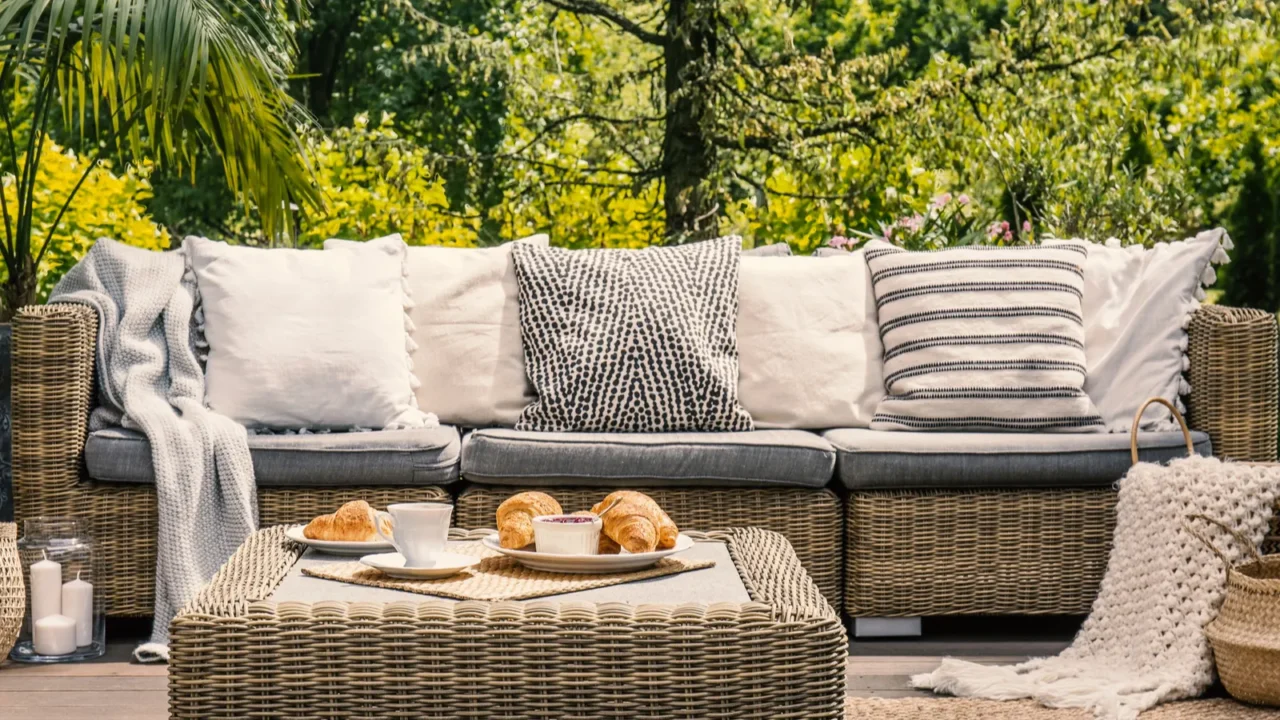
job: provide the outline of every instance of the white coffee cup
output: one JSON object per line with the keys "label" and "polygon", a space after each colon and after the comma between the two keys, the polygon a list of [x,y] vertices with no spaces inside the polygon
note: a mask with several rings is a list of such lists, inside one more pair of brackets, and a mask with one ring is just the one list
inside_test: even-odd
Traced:
{"label": "white coffee cup", "polygon": [[[375,514],[375,529],[380,537],[393,545],[405,559],[405,567],[430,567],[436,555],[445,549],[453,506],[449,504],[433,502],[390,504],[387,512],[380,511]],[[392,535],[388,536],[382,529],[383,516],[389,516],[393,528]]]}

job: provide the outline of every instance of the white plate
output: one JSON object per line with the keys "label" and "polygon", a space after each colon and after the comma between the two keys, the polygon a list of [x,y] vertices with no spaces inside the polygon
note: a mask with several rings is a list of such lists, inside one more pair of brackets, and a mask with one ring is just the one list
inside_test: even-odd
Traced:
{"label": "white plate", "polygon": [[287,529],[286,536],[293,541],[306,545],[326,554],[345,556],[362,556],[383,551],[394,551],[394,546],[382,540],[367,542],[335,541],[318,540],[306,538],[303,534],[303,526],[298,525]]}
{"label": "white plate", "polygon": [[379,570],[392,577],[410,579],[436,579],[448,577],[479,563],[483,559],[477,556],[448,552],[437,553],[431,567],[405,567],[405,558],[397,552],[363,556],[360,563]]}
{"label": "white plate", "polygon": [[551,572],[586,574],[625,572],[640,570],[651,566],[664,557],[690,549],[694,543],[693,539],[683,534],[679,534],[675,548],[646,553],[632,554],[624,552],[612,555],[560,555],[502,548],[496,533],[485,537],[482,542],[486,547],[514,558],[523,565],[529,568]]}

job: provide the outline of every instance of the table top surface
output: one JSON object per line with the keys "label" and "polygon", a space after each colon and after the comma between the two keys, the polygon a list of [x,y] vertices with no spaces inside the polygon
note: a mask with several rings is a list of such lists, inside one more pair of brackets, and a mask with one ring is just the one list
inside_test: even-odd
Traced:
{"label": "table top surface", "polygon": [[[629,604],[748,603],[751,599],[724,544],[720,542],[699,542],[679,556],[691,560],[713,560],[716,564],[712,567],[683,573],[600,588],[518,601],[522,603],[553,602],[625,603]],[[358,559],[323,554],[309,548],[266,600],[279,603],[292,601],[312,603],[324,601],[389,603],[403,601],[420,602],[433,601],[462,602],[457,600],[395,590],[346,583],[303,575],[302,570],[307,567],[338,562],[350,562]],[[459,541],[450,541],[450,545],[458,545]]]}

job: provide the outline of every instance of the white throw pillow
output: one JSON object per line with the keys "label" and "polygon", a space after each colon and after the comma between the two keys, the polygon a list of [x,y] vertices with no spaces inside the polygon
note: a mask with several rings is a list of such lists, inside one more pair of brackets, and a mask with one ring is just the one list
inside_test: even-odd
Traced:
{"label": "white throw pillow", "polygon": [[884,356],[886,396],[877,408],[871,430],[970,430],[1032,432],[1086,432],[1103,430],[1103,422],[1084,388],[1086,375],[1085,332],[1083,323],[1084,265],[1090,248],[1084,241],[1047,246],[961,247],[931,252],[910,252],[875,239],[864,249],[875,295]]}
{"label": "white throw pillow", "polygon": [[[1202,286],[1212,284],[1216,276],[1212,265],[1227,263],[1231,240],[1221,227],[1175,243],[1159,243],[1148,249],[1138,244],[1122,248],[1116,239],[1092,246],[1086,263],[1084,306],[1088,378],[1084,386],[1111,432],[1129,432],[1135,410],[1149,397],[1161,397],[1182,407],[1179,397],[1191,391],[1182,374],[1187,369],[1188,323],[1204,296]],[[1143,430],[1169,430],[1177,427],[1166,408],[1154,404],[1144,415]]]}
{"label": "white throw pillow", "polygon": [[878,403],[883,396],[882,349],[866,263],[862,252],[841,253],[830,257],[762,257],[743,254],[739,275],[738,347],[739,355],[739,400],[759,427],[812,429],[868,427]]}
{"label": "white throw pillow", "polygon": [[417,409],[412,391],[413,377],[409,363],[403,283],[404,246],[397,236],[378,243],[375,250],[353,258],[312,250],[247,248],[190,236],[182,244],[196,278],[202,305],[204,337],[208,344],[205,401],[211,409],[250,427],[297,429],[399,428],[433,426],[436,418]]}
{"label": "white throw pillow", "polygon": [[[537,398],[526,377],[519,323],[518,288],[509,244],[490,248],[461,248],[411,245],[407,250],[406,275],[415,306],[410,311],[416,347],[412,354],[416,376],[422,381],[415,391],[419,406],[435,413],[442,422],[466,427],[513,426],[523,408]],[[360,251],[367,243],[331,239],[325,243],[326,250]],[[535,235],[515,241],[548,246],[548,235]]]}

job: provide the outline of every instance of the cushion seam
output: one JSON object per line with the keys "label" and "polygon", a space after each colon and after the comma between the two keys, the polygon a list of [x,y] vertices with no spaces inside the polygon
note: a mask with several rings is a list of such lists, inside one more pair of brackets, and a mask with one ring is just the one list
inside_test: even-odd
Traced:
{"label": "cushion seam", "polygon": [[[881,450],[862,450],[837,448],[837,452],[842,454],[859,455],[881,454],[890,455],[914,455],[925,456],[958,455],[976,456],[981,455],[997,456],[1018,455],[1071,455],[1105,453],[1119,453],[1130,454],[1130,448],[1105,448],[1089,450],[1019,450],[967,451],[963,450],[943,451]],[[1180,443],[1175,445],[1139,447],[1139,452],[1172,449],[1185,449],[1185,445]],[[1210,440],[1193,442],[1193,447],[1204,446]]]}
{"label": "cushion seam", "polygon": [[678,481],[745,482],[792,487],[819,488],[823,487],[834,477],[828,473],[820,486],[794,481],[760,478],[722,477],[710,476],[694,476],[664,477],[652,475],[607,475],[596,473],[586,475],[574,473],[530,473],[519,475],[498,475],[469,473],[463,470],[461,477],[467,480],[482,480],[487,479],[491,481],[498,479],[520,480],[533,479],[562,478],[573,480],[644,481]]}
{"label": "cushion seam", "polygon": [[[625,449],[638,448],[682,448],[705,449],[740,449],[744,448],[793,451],[798,452],[829,454],[839,451],[832,445],[830,449],[792,445],[770,444],[730,443],[698,443],[680,442],[645,444],[637,444],[619,443],[615,441],[572,440],[529,439],[497,438],[490,436],[472,437],[467,443],[487,442],[518,444],[524,443],[537,444],[566,444],[616,447]],[[617,433],[601,433],[601,435],[609,435]]]}

